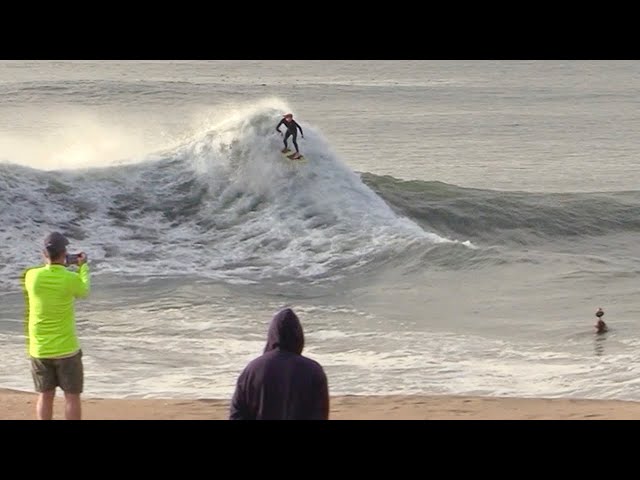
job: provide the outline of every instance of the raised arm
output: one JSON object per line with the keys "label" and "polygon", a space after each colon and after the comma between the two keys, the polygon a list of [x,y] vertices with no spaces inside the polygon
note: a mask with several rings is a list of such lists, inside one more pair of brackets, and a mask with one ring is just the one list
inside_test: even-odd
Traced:
{"label": "raised arm", "polygon": [[90,291],[90,276],[89,267],[87,263],[83,263],[79,268],[78,273],[73,275],[72,282],[72,294],[76,297],[82,298],[87,297]]}
{"label": "raised arm", "polygon": [[28,268],[23,271],[21,278],[21,284],[23,292],[25,305],[24,324],[24,331],[27,347],[27,351],[29,351],[29,343],[30,339],[29,328],[30,304],[28,292],[26,286],[28,272],[34,268]]}

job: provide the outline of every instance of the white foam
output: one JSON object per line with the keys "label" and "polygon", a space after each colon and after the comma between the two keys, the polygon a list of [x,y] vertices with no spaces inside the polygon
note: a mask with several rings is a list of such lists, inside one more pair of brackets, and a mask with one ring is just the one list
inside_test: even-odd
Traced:
{"label": "white foam", "polygon": [[[37,241],[57,224],[74,224],[86,234],[86,238],[74,242],[72,248],[86,250],[97,263],[95,272],[132,273],[145,275],[196,274],[237,282],[258,282],[266,278],[282,277],[311,279],[332,273],[338,275],[366,263],[376,256],[401,254],[409,245],[441,243],[454,241],[424,230],[409,219],[399,216],[340,159],[318,129],[301,121],[306,138],[298,137],[299,145],[308,161],[298,164],[285,160],[280,153],[282,139],[274,130],[283,112],[292,110],[281,101],[269,100],[248,107],[229,109],[201,135],[179,147],[147,159],[134,168],[113,170],[107,172],[90,171],[58,173],[54,179],[64,186],[51,193],[41,174],[33,173],[10,187],[22,198],[3,213],[4,224],[12,227],[0,235],[3,245],[10,245],[10,257],[28,251],[38,252]],[[177,215],[177,224],[163,217],[159,207],[183,208],[180,197],[194,194],[183,187],[186,181],[194,191],[207,186],[208,194],[193,201],[200,205],[198,214]],[[120,222],[114,220],[113,213],[123,208],[114,202],[122,196],[140,199],[138,203],[156,210],[120,213],[130,218]],[[78,216],[78,204],[88,204],[86,214]],[[7,274],[16,266],[10,264],[3,268]]]}
{"label": "white foam", "polygon": [[175,145],[170,139],[164,138],[159,130],[155,135],[150,135],[147,125],[140,116],[133,115],[129,118],[116,117],[106,114],[99,114],[81,108],[58,107],[42,112],[37,112],[39,116],[46,115],[50,126],[46,133],[35,138],[31,135],[0,133],[0,161],[18,164],[47,171],[58,170],[68,170],[134,163],[140,161],[144,156],[165,146]]}

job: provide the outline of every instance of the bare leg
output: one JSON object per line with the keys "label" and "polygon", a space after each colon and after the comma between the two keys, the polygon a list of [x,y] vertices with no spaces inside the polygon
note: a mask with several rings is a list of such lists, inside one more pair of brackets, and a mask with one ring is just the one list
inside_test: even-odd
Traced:
{"label": "bare leg", "polygon": [[55,389],[48,391],[39,393],[36,408],[36,414],[38,420],[52,420],[53,414],[53,406],[55,395]]}
{"label": "bare leg", "polygon": [[65,392],[65,416],[66,420],[81,420],[81,394],[73,394]]}

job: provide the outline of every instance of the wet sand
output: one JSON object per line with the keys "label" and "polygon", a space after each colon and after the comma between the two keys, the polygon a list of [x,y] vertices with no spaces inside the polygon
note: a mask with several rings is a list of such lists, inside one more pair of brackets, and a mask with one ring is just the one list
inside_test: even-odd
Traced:
{"label": "wet sand", "polygon": [[[524,420],[543,419],[573,420],[590,419],[640,419],[640,402],[608,400],[554,399],[490,397],[390,395],[386,396],[336,396],[331,398],[330,420],[445,420],[454,419],[471,420],[520,419]],[[217,399],[117,399],[83,398],[83,420],[224,420],[228,418],[229,400]],[[0,420],[34,419],[36,395],[32,393],[0,389]],[[57,395],[54,406],[54,419],[63,419],[63,398]]]}

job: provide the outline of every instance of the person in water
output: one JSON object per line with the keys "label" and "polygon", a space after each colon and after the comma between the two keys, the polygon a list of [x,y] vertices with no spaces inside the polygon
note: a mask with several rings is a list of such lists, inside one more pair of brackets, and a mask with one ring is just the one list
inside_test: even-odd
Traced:
{"label": "person in water", "polygon": [[276,131],[282,135],[280,128],[283,124],[287,130],[284,136],[284,148],[281,152],[285,153],[289,151],[288,143],[288,139],[291,135],[292,141],[296,151],[292,158],[297,159],[301,157],[301,156],[297,142],[297,131],[299,128],[301,136],[304,140],[304,134],[302,129],[300,125],[293,119],[293,115],[291,113],[287,113],[280,121],[276,127]]}
{"label": "person in water", "polygon": [[604,312],[602,308],[599,308],[595,315],[598,319],[595,325],[594,326],[597,334],[608,332],[608,327],[602,318],[604,316]]}

